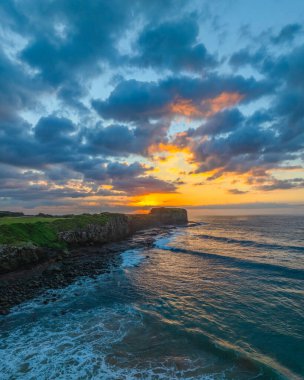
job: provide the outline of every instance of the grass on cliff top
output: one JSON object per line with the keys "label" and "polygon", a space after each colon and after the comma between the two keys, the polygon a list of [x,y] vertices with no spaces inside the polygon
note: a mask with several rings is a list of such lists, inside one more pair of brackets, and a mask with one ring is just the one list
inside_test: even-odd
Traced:
{"label": "grass on cliff top", "polygon": [[13,217],[7,216],[9,217],[4,217],[0,218],[0,226],[4,224],[8,224],[27,223],[31,223],[44,222],[42,223],[52,222],[59,219],[63,219],[64,218],[51,217],[47,217],[29,216]]}
{"label": "grass on cliff top", "polygon": [[63,248],[67,245],[58,239],[57,233],[64,231],[81,229],[91,224],[103,225],[111,218],[111,214],[104,213],[102,214],[96,214],[92,215],[88,214],[79,215],[63,218],[25,217],[13,217],[1,218],[0,227],[0,244],[18,245],[29,244],[33,244],[40,247]]}

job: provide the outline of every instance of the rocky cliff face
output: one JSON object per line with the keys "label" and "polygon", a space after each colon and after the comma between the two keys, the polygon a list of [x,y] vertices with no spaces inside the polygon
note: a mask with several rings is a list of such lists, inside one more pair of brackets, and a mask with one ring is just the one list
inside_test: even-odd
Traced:
{"label": "rocky cliff face", "polygon": [[117,241],[122,239],[128,236],[130,232],[129,220],[127,216],[122,214],[113,214],[109,220],[103,225],[92,224],[88,224],[81,229],[75,230],[71,230],[60,232],[58,234],[59,239],[70,245],[86,245],[101,244],[107,242]]}
{"label": "rocky cliff face", "polygon": [[153,208],[149,214],[141,215],[134,215],[112,214],[108,221],[103,225],[89,224],[85,227],[81,229],[64,231],[58,233],[59,239],[70,245],[92,245],[121,240],[133,233],[140,230],[163,225],[171,225],[184,224],[188,222],[186,210],[177,208]]}
{"label": "rocky cliff face", "polygon": [[25,269],[32,266],[48,260],[58,255],[60,251],[53,249],[44,248],[32,246],[12,246],[6,245],[4,246],[0,246],[0,274],[7,273],[16,270],[21,269]]}
{"label": "rocky cliff face", "polygon": [[185,209],[179,208],[167,208],[161,207],[163,208],[154,208],[150,211],[150,215],[155,218],[162,224],[184,224],[188,222],[187,212]]}
{"label": "rocky cliff face", "polygon": [[[107,214],[98,214],[106,216],[104,223],[97,223],[96,219],[88,217],[89,221],[80,227],[66,227],[66,229],[57,233],[58,240],[68,246],[76,246],[95,245],[122,240],[137,231],[154,227],[165,225],[170,225],[185,224],[188,222],[186,210],[173,208],[154,208],[149,214],[141,215]],[[0,274],[22,269],[50,260],[56,259],[60,257],[62,250],[53,248],[44,247],[38,247],[33,244],[31,245],[16,246],[10,245],[4,245],[0,246]]]}
{"label": "rocky cliff face", "polygon": [[186,224],[188,221],[187,212],[185,209],[177,208],[153,208],[149,214],[144,214],[130,215],[129,217],[130,223],[130,227],[131,231],[136,231],[153,227],[164,225],[175,225]]}

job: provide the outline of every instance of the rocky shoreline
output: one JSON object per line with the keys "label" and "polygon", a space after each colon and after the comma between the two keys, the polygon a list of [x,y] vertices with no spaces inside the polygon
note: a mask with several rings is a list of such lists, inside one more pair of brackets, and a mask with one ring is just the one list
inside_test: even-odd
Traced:
{"label": "rocky shoreline", "polygon": [[[40,295],[48,289],[62,288],[72,283],[78,278],[82,276],[87,276],[92,277],[109,271],[112,266],[119,265],[120,259],[119,253],[129,249],[148,248],[152,246],[157,238],[168,233],[177,227],[173,226],[162,226],[164,227],[154,228],[137,232],[131,237],[122,241],[109,243],[98,246],[88,246],[73,248],[70,251],[57,256],[46,262],[36,265],[31,268],[15,271],[0,275],[0,315],[8,314],[12,307]],[[53,301],[52,297],[43,301],[47,303]]]}
{"label": "rocky shoreline", "polygon": [[66,217],[54,217],[40,218],[36,216],[16,218],[10,219],[0,218],[0,275],[11,272],[29,268],[42,263],[67,254],[74,248],[78,248],[84,246],[97,246],[126,239],[141,230],[151,228],[167,225],[174,225],[185,224],[188,220],[186,210],[177,208],[154,208],[147,214],[137,214],[131,215],[125,214],[109,213],[73,215]]}
{"label": "rocky shoreline", "polygon": [[[37,296],[47,289],[65,287],[81,276],[95,276],[108,271],[111,266],[119,264],[119,253],[129,249],[150,247],[158,237],[179,225],[188,225],[187,210],[174,208],[157,208],[151,210],[149,214],[143,215],[130,215],[105,213],[101,214],[76,216],[58,221],[35,222],[23,218],[22,224],[15,223],[8,225],[2,224],[2,240],[5,239],[5,233],[15,234],[14,244],[8,244],[0,246],[0,315],[7,314],[11,307]],[[21,236],[26,236],[28,241],[18,245],[18,237],[21,230]],[[51,236],[52,240],[44,240],[42,246],[36,245],[44,235]],[[60,232],[53,227],[64,229]]]}

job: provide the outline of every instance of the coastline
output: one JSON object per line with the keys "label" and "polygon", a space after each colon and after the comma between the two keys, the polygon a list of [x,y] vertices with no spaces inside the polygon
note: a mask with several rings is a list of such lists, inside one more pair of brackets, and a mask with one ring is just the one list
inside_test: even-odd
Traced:
{"label": "coastline", "polygon": [[[28,268],[24,268],[0,275],[0,314],[4,315],[9,313],[11,308],[21,303],[36,297],[49,289],[63,288],[69,285],[82,276],[92,277],[109,271],[111,266],[116,265],[120,253],[130,249],[138,249],[152,247],[156,239],[163,235],[165,236],[171,231],[177,228],[175,225],[163,225],[163,226],[137,231],[132,236],[120,241],[91,246],[86,246],[72,247],[68,253],[63,253],[47,261]],[[47,303],[53,299],[44,301]]]}
{"label": "coastline", "polygon": [[[1,240],[0,251],[0,315],[8,314],[12,307],[39,295],[46,289],[64,287],[68,285],[81,276],[94,276],[106,272],[117,258],[117,254],[130,249],[149,247],[153,245],[156,237],[178,225],[184,225],[188,223],[187,210],[175,208],[153,208],[148,215],[131,215],[104,213],[91,215],[86,214],[64,218],[49,217],[41,221],[41,217],[23,217],[7,221],[3,219],[0,228],[0,236]],[[9,239],[6,244],[3,244],[9,235]]]}
{"label": "coastline", "polygon": [[[171,378],[173,373],[182,378],[199,378],[215,374],[230,378],[299,379],[301,371],[301,358],[295,333],[299,330],[297,314],[301,312],[300,279],[283,270],[278,271],[263,262],[266,247],[284,261],[291,247],[296,247],[297,238],[302,238],[299,232],[287,246],[289,232],[285,236],[278,231],[274,234],[266,229],[261,240],[258,232],[251,236],[252,224],[259,226],[261,222],[255,218],[245,221],[220,219],[215,223],[199,221],[180,226],[165,226],[140,231],[126,240],[101,246],[78,247],[72,250],[74,256],[72,266],[67,257],[62,262],[70,269],[62,274],[56,266],[48,266],[56,280],[50,284],[45,280],[36,295],[28,294],[30,299],[13,308],[8,315],[0,316],[3,333],[3,355],[0,366],[7,379],[18,374],[29,380],[33,375],[40,378],[56,377],[56,368],[62,369],[65,377],[96,376],[103,378],[132,378],[159,374],[160,362],[164,378]],[[288,317],[290,322],[290,331],[284,343],[295,348],[292,353],[281,352],[271,328],[273,323],[277,334],[285,334],[285,322]],[[280,310],[278,318],[270,321],[263,318],[263,313],[273,309],[272,301],[279,291],[285,292],[286,309],[280,307],[281,297],[274,306]],[[261,248],[262,241],[272,238],[277,244]],[[217,239],[211,243],[209,236],[227,238],[231,243]],[[241,252],[246,255],[241,261],[232,259]],[[259,286],[264,280],[274,285],[270,287]],[[247,350],[248,344],[255,348],[256,353]],[[69,278],[74,269],[79,275],[73,278]],[[20,290],[26,283],[23,272],[23,283],[18,284]],[[240,323],[239,304],[244,318]],[[255,308],[257,301],[262,313]],[[148,356],[138,355],[144,350]],[[278,360],[274,359],[272,353],[276,353]],[[284,219],[281,223],[284,232]],[[197,377],[189,376],[195,372]],[[12,363],[10,368],[6,363]]]}

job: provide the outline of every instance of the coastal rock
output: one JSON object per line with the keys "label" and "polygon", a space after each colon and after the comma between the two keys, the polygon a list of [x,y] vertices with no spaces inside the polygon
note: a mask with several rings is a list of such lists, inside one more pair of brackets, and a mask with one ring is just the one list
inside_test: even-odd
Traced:
{"label": "coastal rock", "polygon": [[[4,244],[0,246],[0,274],[26,269],[34,266],[40,263],[50,261],[60,261],[69,255],[69,249],[65,248],[85,246],[98,245],[123,240],[138,231],[168,225],[176,225],[185,224],[188,222],[186,210],[177,208],[153,208],[149,214],[126,215],[122,214],[106,213],[91,215],[86,215],[84,222],[82,218],[79,223],[69,224],[69,219],[60,221],[62,230],[54,232],[51,228],[52,224],[37,224],[37,228],[32,224],[23,223],[22,228],[28,227],[28,237],[32,236],[34,230],[37,236],[39,233],[54,236],[56,240],[57,246],[63,248],[54,248],[54,242],[52,240],[53,246],[47,246],[49,240],[45,240],[45,246],[38,246],[32,243],[16,245]],[[145,246],[151,245],[151,240],[145,239]],[[40,226],[44,226],[43,230]]]}
{"label": "coastal rock", "polygon": [[149,214],[141,214],[129,215],[130,229],[133,231],[137,231],[145,229],[167,225],[176,225],[187,224],[188,221],[187,212],[185,209],[179,208],[166,208],[162,207],[160,208],[152,208]]}
{"label": "coastal rock", "polygon": [[62,264],[58,263],[54,263],[54,264],[49,265],[47,269],[42,273],[46,275],[51,275],[55,273],[59,273],[62,272],[63,268]]}
{"label": "coastal rock", "polygon": [[0,247],[0,274],[10,272],[16,270],[20,268],[26,268],[31,265],[44,261],[49,257],[49,250],[33,246],[14,246],[4,245]]}
{"label": "coastal rock", "polygon": [[179,208],[167,208],[161,207],[159,208],[155,208],[151,209],[150,214],[148,214],[155,218],[162,224],[186,224],[188,221],[187,212],[185,209]]}
{"label": "coastal rock", "polygon": [[85,245],[98,244],[108,242],[117,241],[122,239],[126,237],[130,234],[130,230],[129,221],[127,216],[122,214],[114,214],[109,219],[104,225],[92,224],[87,224],[84,228],[75,230],[71,230],[60,232],[58,234],[59,239],[70,245]]}

